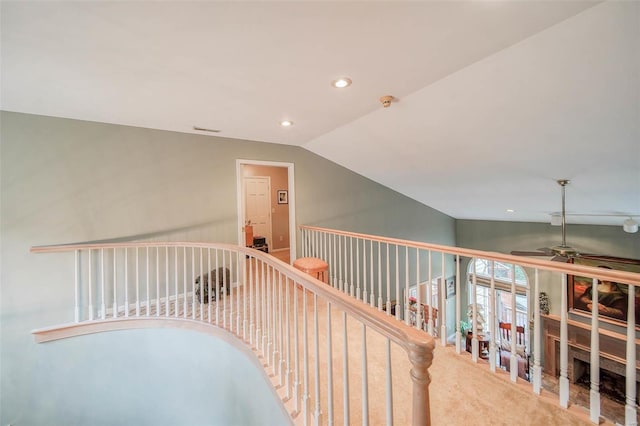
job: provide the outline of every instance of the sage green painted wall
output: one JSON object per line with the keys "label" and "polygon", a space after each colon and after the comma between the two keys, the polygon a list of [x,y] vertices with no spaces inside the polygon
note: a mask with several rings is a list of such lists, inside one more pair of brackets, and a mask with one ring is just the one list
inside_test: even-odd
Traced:
{"label": "sage green painted wall", "polygon": [[[6,112],[0,114],[1,161],[0,227],[1,269],[0,275],[1,365],[0,423],[21,423],[30,407],[27,401],[48,399],[52,390],[35,386],[32,374],[53,375],[54,371],[38,369],[38,352],[43,349],[34,343],[30,330],[73,320],[73,284],[69,279],[73,266],[72,254],[30,254],[30,246],[111,239],[126,240],[133,239],[237,242],[236,158],[295,163],[296,223],[342,229],[451,245],[455,245],[455,220],[301,148],[288,146]],[[71,349],[67,355],[71,361],[82,354]],[[155,390],[150,388],[148,398],[154,398]],[[95,368],[107,368],[107,362]]]}

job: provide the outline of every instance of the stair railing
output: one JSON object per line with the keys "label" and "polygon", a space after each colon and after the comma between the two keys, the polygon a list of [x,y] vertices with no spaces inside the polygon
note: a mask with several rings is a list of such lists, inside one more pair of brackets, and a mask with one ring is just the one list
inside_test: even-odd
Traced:
{"label": "stair railing", "polygon": [[[367,425],[372,405],[384,407],[384,420],[372,417],[372,423],[430,425],[428,369],[432,362],[435,343],[431,337],[395,320],[261,251],[227,244],[142,242],[137,243],[86,244],[33,247],[33,253],[68,252],[74,255],[73,269],[69,271],[69,286],[74,295],[74,307],[69,311],[72,322],[34,331],[36,341],[41,342],[83,334],[108,330],[156,326],[170,326],[202,328],[203,324],[225,330],[249,346],[261,358],[296,423],[332,424],[336,419],[347,424],[358,416]],[[369,392],[368,371],[371,367],[367,354],[367,339],[374,331],[386,342],[385,392]],[[409,357],[410,369],[392,374],[391,342]],[[410,410],[394,406],[393,391],[402,385],[412,394]],[[349,366],[359,354],[361,389],[350,387],[351,376]],[[342,342],[342,353],[337,358],[333,340],[338,336]],[[348,347],[357,340],[354,330],[361,334],[358,353]],[[336,388],[333,383],[338,374],[342,379],[342,387]],[[361,401],[361,408],[353,405],[350,401]],[[325,328],[320,325],[320,318],[326,321]]]}
{"label": "stair railing", "polygon": [[[624,419],[626,425],[637,425],[637,390],[636,379],[640,374],[640,365],[637,358],[640,342],[636,337],[636,313],[640,304],[640,273],[559,262],[538,258],[524,257],[420,242],[309,226],[301,226],[303,256],[321,258],[329,264],[329,282],[332,287],[366,304],[386,315],[435,337],[444,346],[448,345],[452,335],[458,355],[467,337],[462,335],[461,320],[467,318],[467,308],[471,323],[471,357],[475,363],[482,357],[488,359],[488,368],[492,373],[496,373],[496,340],[491,338],[487,349],[481,348],[478,332],[479,315],[476,291],[478,274],[473,266],[470,276],[472,301],[461,301],[461,286],[466,284],[466,278],[462,278],[460,267],[462,260],[483,259],[489,261],[491,272],[497,262],[511,264],[510,295],[512,306],[516,305],[516,282],[515,265],[533,269],[533,287],[526,288],[527,296],[534,301],[530,319],[526,325],[533,333],[533,360],[530,375],[531,389],[536,394],[541,394],[543,368],[541,351],[543,347],[542,320],[540,309],[540,272],[560,273],[554,275],[552,285],[560,285],[559,344],[560,354],[558,403],[563,408],[569,407],[569,325],[583,327],[584,323],[568,319],[568,276],[587,277],[595,289],[601,279],[627,286],[626,297],[627,301],[626,334],[619,336],[626,344],[626,352],[619,357],[625,364],[626,398]],[[596,424],[600,416],[600,399],[599,378],[600,360],[599,331],[603,320],[596,309],[587,316],[592,336],[587,348],[591,355],[590,417]],[[488,319],[488,330],[495,332],[498,326],[496,311],[496,284],[492,274],[489,295],[492,314]],[[519,381],[517,359],[511,356],[510,381]],[[514,338],[511,343],[511,353],[517,353],[516,343]],[[598,291],[593,291],[593,304],[597,307]],[[512,321],[511,335],[516,335],[516,321]],[[447,298],[453,294],[456,301],[448,305]],[[547,316],[549,322],[557,320],[554,316]],[[447,280],[449,276],[455,276],[455,282]],[[449,315],[454,317],[454,321],[446,321]],[[482,354],[481,349],[489,353]]]}

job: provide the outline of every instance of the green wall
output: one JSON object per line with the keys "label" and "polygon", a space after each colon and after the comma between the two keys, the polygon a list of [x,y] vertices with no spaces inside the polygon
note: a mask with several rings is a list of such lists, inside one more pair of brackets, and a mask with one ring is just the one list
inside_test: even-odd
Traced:
{"label": "green wall", "polygon": [[[45,410],[33,416],[46,416],[46,406],[30,407],[30,401],[46,401],[54,390],[35,386],[35,375],[55,375],[55,364],[46,370],[38,369],[38,358],[43,346],[34,344],[30,330],[73,320],[73,283],[66,281],[73,267],[73,256],[62,254],[35,255],[28,252],[31,246],[113,239],[123,240],[136,239],[237,242],[236,159],[288,162],[295,164],[296,224],[306,224],[451,245],[455,245],[455,220],[301,148],[288,146],[6,112],[0,114],[1,159],[0,236],[2,270],[0,274],[1,366],[0,423],[23,423],[28,410]],[[72,360],[82,355],[76,349],[70,349],[67,356]],[[118,390],[107,386],[102,392],[110,395]],[[149,389],[149,398],[162,397],[153,389]],[[141,373],[132,367],[130,374]],[[95,368],[107,368],[107,362]]]}

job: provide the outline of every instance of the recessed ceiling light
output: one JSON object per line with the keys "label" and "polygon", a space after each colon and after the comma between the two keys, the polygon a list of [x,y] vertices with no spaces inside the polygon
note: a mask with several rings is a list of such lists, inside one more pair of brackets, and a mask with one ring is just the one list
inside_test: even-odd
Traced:
{"label": "recessed ceiling light", "polygon": [[285,127],[289,127],[293,125],[293,122],[288,120],[284,120],[280,122],[281,126]]}
{"label": "recessed ceiling light", "polygon": [[337,88],[345,88],[351,85],[352,81],[350,78],[346,77],[342,77],[338,79],[337,79],[332,82],[332,86],[336,87]]}
{"label": "recessed ceiling light", "polygon": [[516,211],[513,209],[507,209],[506,212],[509,213],[513,213]]}

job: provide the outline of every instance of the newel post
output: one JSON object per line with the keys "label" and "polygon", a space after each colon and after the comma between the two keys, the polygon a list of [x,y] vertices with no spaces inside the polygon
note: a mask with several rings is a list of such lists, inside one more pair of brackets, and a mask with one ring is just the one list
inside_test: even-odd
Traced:
{"label": "newel post", "polygon": [[410,373],[413,384],[412,395],[413,393],[412,410],[412,426],[429,426],[431,423],[430,413],[429,386],[431,379],[428,369],[431,365],[433,360],[433,354],[435,347],[435,341],[431,339],[420,345],[410,345],[408,349],[409,358],[412,365]]}

